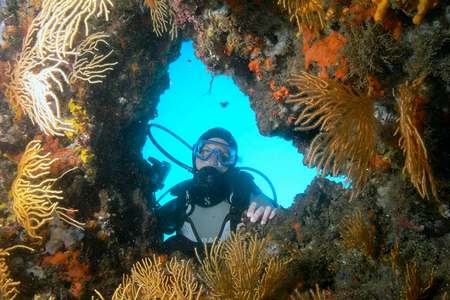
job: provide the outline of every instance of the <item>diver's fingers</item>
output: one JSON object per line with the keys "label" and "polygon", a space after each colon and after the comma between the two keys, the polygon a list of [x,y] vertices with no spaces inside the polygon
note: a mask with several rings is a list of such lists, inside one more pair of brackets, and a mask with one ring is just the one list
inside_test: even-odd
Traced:
{"label": "diver's fingers", "polygon": [[272,210],[272,207],[268,206],[266,206],[262,217],[261,224],[261,225],[265,225],[267,222],[269,216]]}
{"label": "diver's fingers", "polygon": [[269,220],[273,218],[276,214],[277,209],[276,208],[272,210],[269,217]]}
{"label": "diver's fingers", "polygon": [[255,222],[259,220],[263,214],[265,209],[266,208],[262,206],[258,208],[253,215],[253,216],[250,220],[251,222]]}
{"label": "diver's fingers", "polygon": [[256,202],[252,202],[247,211],[247,216],[248,218],[252,218],[255,212],[256,206],[257,206]]}

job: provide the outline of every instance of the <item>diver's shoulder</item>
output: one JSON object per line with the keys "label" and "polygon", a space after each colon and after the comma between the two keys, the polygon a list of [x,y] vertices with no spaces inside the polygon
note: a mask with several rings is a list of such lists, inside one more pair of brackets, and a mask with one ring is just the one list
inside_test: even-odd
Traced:
{"label": "diver's shoulder", "polygon": [[254,180],[254,178],[249,172],[237,169],[233,174],[233,177],[239,182],[243,182],[241,181],[248,182],[253,182]]}

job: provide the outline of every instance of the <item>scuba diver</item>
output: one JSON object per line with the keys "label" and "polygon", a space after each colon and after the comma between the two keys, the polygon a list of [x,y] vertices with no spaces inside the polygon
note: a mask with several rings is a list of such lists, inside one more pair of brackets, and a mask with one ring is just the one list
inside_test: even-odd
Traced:
{"label": "scuba diver", "polygon": [[179,183],[171,189],[171,194],[176,197],[157,210],[157,216],[161,232],[167,234],[177,233],[164,242],[164,247],[167,252],[180,251],[189,256],[195,256],[194,248],[198,247],[201,251],[203,243],[212,243],[216,238],[224,241],[242,222],[242,217],[247,217],[252,222],[259,222],[264,225],[275,216],[277,204],[262,192],[254,182],[252,176],[236,167],[237,157],[237,143],[230,132],[222,128],[216,127],[203,133],[194,146],[192,153],[193,178]]}

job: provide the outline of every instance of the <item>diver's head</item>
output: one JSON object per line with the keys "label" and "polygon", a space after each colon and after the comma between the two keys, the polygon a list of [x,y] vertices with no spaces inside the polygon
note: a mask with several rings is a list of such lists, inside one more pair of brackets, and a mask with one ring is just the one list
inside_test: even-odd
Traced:
{"label": "diver's head", "polygon": [[224,173],[235,166],[237,159],[237,144],[230,132],[222,128],[217,127],[209,130],[202,134],[197,142],[194,146],[192,159],[193,163],[194,173],[206,167],[212,167],[223,173]]}
{"label": "diver's head", "polygon": [[217,127],[209,130],[202,134],[197,142],[194,146],[192,157],[194,175],[193,179],[195,190],[192,194],[197,204],[205,206],[214,205],[225,198],[231,193],[231,175],[236,163],[237,157],[237,144],[231,133],[224,129]]}

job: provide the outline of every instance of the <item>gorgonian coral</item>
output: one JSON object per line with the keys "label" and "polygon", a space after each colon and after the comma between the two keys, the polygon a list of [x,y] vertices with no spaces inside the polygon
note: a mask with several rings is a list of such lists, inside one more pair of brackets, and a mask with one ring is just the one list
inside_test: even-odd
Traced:
{"label": "gorgonian coral", "polygon": [[178,36],[178,28],[176,23],[174,19],[174,12],[171,8],[166,0],[144,0],[144,4],[149,8],[151,16],[153,28],[153,32],[159,37],[165,33],[169,31],[171,38],[174,39]]}
{"label": "gorgonian coral", "polygon": [[[73,131],[70,123],[63,120],[60,111],[60,105],[57,93],[63,93],[65,85],[69,84],[69,77],[76,78],[89,81],[92,77],[96,79],[106,70],[110,69],[111,64],[105,64],[101,56],[95,56],[91,62],[87,62],[85,57],[79,59],[78,55],[84,55],[86,50],[92,52],[104,38],[97,35],[90,38],[89,27],[89,21],[94,16],[104,16],[107,21],[109,17],[109,8],[113,4],[108,0],[47,0],[42,3],[41,12],[32,20],[24,40],[22,50],[6,87],[5,95],[16,109],[20,109],[26,113],[34,124],[38,125],[41,131],[50,135],[63,135],[65,131]],[[82,31],[88,38],[88,44],[80,49],[76,48],[75,41],[80,34]],[[89,47],[89,42],[94,39],[94,47]],[[73,59],[75,70],[71,69]]]}
{"label": "gorgonian coral", "polygon": [[412,82],[406,82],[399,86],[396,95],[400,112],[398,120],[398,127],[395,134],[400,135],[399,144],[405,156],[405,160],[403,172],[410,174],[410,179],[422,198],[430,198],[430,196],[438,197],[435,178],[434,178],[431,167],[428,161],[428,153],[421,134],[424,118],[423,105],[426,99],[419,94],[422,87],[425,77],[421,77]]}
{"label": "gorgonian coral", "polygon": [[59,206],[58,201],[62,199],[62,191],[54,188],[53,185],[58,178],[49,178],[50,168],[55,159],[50,159],[50,153],[43,154],[39,140],[32,140],[27,146],[18,165],[17,176],[13,182],[10,194],[13,202],[12,205],[15,216],[20,225],[24,227],[27,232],[31,237],[40,239],[42,238],[37,231],[46,223],[53,219],[55,214],[59,216],[64,221],[81,229],[84,224],[77,221],[69,215],[77,210],[64,208]]}
{"label": "gorgonian coral", "polygon": [[33,249],[22,245],[17,245],[4,249],[0,248],[0,299],[8,300],[12,300],[16,298],[19,293],[17,286],[21,283],[13,280],[10,276],[9,268],[6,262],[6,257],[9,256],[11,251],[18,248],[28,249],[26,250],[34,251]]}
{"label": "gorgonian coral", "polygon": [[294,290],[293,294],[290,295],[289,299],[292,300],[329,300],[334,299],[336,298],[331,295],[327,295],[324,290],[320,289],[319,285],[317,283],[314,290],[310,289],[309,291],[301,293],[298,289]]}
{"label": "gorgonian coral", "polygon": [[74,84],[76,80],[86,81],[92,84],[101,83],[106,76],[106,72],[113,70],[112,66],[116,65],[118,62],[107,62],[108,58],[112,55],[113,51],[112,50],[106,54],[99,54],[98,51],[100,45],[108,45],[106,39],[108,35],[102,32],[100,32],[88,36],[77,48],[77,55],[75,58],[73,65],[73,70],[70,75],[69,80],[71,84]]}
{"label": "gorgonian coral", "polygon": [[284,278],[286,274],[284,270],[288,260],[272,255],[267,251],[268,243],[268,239],[260,239],[254,236],[247,240],[241,233],[234,233],[227,241],[216,241],[209,250],[205,248],[206,255],[202,260],[199,256],[201,267],[201,277],[209,291],[208,296],[212,299],[267,299],[273,297],[277,287]]}
{"label": "gorgonian coral", "polygon": [[367,224],[360,209],[358,209],[351,214],[344,217],[341,222],[340,227],[340,232],[342,239],[342,243],[346,248],[362,250],[367,256],[374,257],[375,253],[375,242],[376,236],[375,227],[371,226]]}
{"label": "gorgonian coral", "polygon": [[[410,300],[417,299],[422,299],[426,298],[427,294],[434,285],[435,283],[435,275],[433,271],[429,272],[427,279],[422,278],[424,275],[423,270],[419,270],[416,262],[410,262],[406,264],[405,281],[403,293],[404,299]],[[443,299],[447,299],[444,296]]]}
{"label": "gorgonian coral", "polygon": [[319,32],[325,28],[325,14],[323,6],[323,2],[320,0],[278,0],[278,5],[287,11],[291,21],[295,21],[298,27],[299,31],[308,30],[314,32]]}
{"label": "gorgonian coral", "polygon": [[[130,275],[124,276],[122,281],[116,289],[111,300],[140,299],[200,299],[201,293],[201,287],[196,278],[192,269],[192,262],[184,260],[179,261],[175,256],[168,261],[163,257],[154,256],[151,258],[147,257],[134,264]],[[99,299],[105,299],[100,292],[95,291]]]}
{"label": "gorgonian coral", "polygon": [[375,138],[377,122],[374,116],[373,98],[359,93],[350,87],[333,80],[325,80],[307,73],[303,72],[292,77],[289,82],[297,87],[299,93],[292,93],[286,103],[295,103],[302,109],[295,122],[295,130],[304,131],[320,128],[320,131],[312,141],[306,157],[306,163],[310,166],[316,166],[323,176],[329,175],[338,176],[343,174],[347,175],[352,182],[353,189],[352,197],[356,196],[367,180],[369,173],[372,168],[372,162],[375,155]]}
{"label": "gorgonian coral", "polygon": [[[247,299],[268,299],[274,296],[276,289],[286,275],[285,269],[288,261],[270,253],[267,239],[261,239],[254,236],[249,238],[238,232],[233,234],[228,240],[214,242],[210,248],[205,245],[205,257],[196,256],[200,263],[200,272],[194,272],[191,261],[179,260],[175,256],[168,260],[164,257],[144,258],[133,266],[130,275],[126,275],[112,296],[112,300],[127,299]],[[106,299],[96,290],[97,298]]]}

